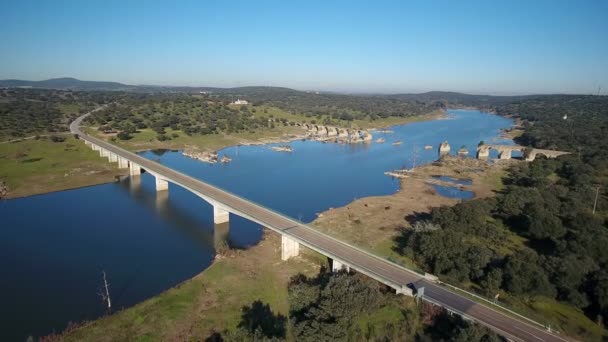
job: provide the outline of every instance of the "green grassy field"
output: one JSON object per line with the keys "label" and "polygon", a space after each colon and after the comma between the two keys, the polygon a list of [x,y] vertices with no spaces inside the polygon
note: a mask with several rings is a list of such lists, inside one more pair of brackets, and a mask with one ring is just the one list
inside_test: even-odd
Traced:
{"label": "green grassy field", "polygon": [[20,197],[97,184],[113,181],[116,175],[125,174],[125,170],[118,170],[114,164],[110,164],[106,158],[101,158],[98,153],[91,150],[81,141],[77,140],[71,136],[66,136],[66,141],[58,143],[46,138],[25,140],[18,142],[0,144],[0,180],[5,181],[9,188],[8,198]]}
{"label": "green grassy field", "polygon": [[202,341],[214,332],[221,332],[235,329],[241,320],[241,309],[257,300],[269,305],[274,313],[288,316],[288,301],[287,284],[291,276],[301,273],[311,276],[318,272],[318,266],[301,258],[292,259],[286,262],[280,260],[280,238],[274,234],[266,232],[267,237],[259,244],[246,251],[240,251],[216,261],[207,269],[190,280],[132,307],[86,324],[62,336],[59,340],[68,341]]}

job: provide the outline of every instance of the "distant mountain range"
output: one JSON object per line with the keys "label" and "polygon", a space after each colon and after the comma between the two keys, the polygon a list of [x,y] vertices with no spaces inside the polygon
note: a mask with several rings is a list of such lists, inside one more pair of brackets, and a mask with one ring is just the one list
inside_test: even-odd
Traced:
{"label": "distant mountain range", "polygon": [[[206,92],[221,94],[232,94],[236,96],[286,96],[295,95],[318,96],[348,96],[327,92],[307,92],[281,87],[254,86],[230,88],[204,87],[166,86],[142,85],[129,85],[116,82],[84,81],[73,78],[55,78],[47,80],[35,81],[17,80],[13,79],[5,80],[0,80],[0,87],[16,88],[20,87],[49,89],[78,90],[155,92],[187,92],[191,93]],[[427,93],[411,94],[371,95],[360,95],[364,96],[375,96],[392,98],[396,100],[407,101],[447,101],[451,103],[470,104],[491,103],[517,100],[525,98],[536,97],[543,95],[509,96],[481,95],[473,95],[454,92],[432,91]]]}
{"label": "distant mountain range", "polygon": [[129,85],[116,82],[92,81],[85,81],[74,78],[64,77],[66,78],[56,78],[39,81],[18,80],[14,79],[0,80],[0,87],[17,88],[34,88],[49,89],[72,90],[125,91],[154,92],[199,92],[228,93],[235,94],[241,92],[245,95],[255,95],[260,93],[275,92],[290,92],[299,93],[299,91],[287,88],[279,87],[267,87],[263,86],[243,87],[228,88],[208,87],[167,86],[145,85]]}
{"label": "distant mountain range", "polygon": [[36,81],[16,80],[12,79],[6,80],[0,80],[0,87],[29,87],[34,88],[57,89],[91,90],[131,90],[136,87],[130,85],[126,85],[121,83],[115,82],[84,81],[73,78],[56,78],[40,81]]}

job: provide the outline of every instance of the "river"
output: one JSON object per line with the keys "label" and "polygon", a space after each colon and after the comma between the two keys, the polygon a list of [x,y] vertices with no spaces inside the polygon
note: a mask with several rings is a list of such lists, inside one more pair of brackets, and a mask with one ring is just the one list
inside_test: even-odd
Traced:
{"label": "river", "polygon": [[[39,336],[63,330],[69,322],[94,319],[107,312],[99,294],[102,284],[102,271],[106,272],[109,279],[113,310],[131,306],[195,275],[210,265],[214,256],[214,246],[225,239],[234,248],[246,248],[257,243],[263,233],[260,226],[231,214],[229,227],[223,226],[214,230],[211,206],[189,192],[171,184],[168,192],[155,193],[153,177],[144,173],[139,179],[29,197],[0,202],[0,268],[3,272],[0,284],[0,300],[2,304],[0,341],[24,341],[29,335]],[[146,151],[142,155],[305,222],[313,221],[316,214],[333,207],[342,206],[357,198],[395,193],[399,186],[398,181],[384,175],[385,171],[431,162],[437,158],[437,148],[440,141],[449,140],[453,153],[464,144],[469,149],[469,157],[474,157],[477,144],[481,139],[489,143],[512,144],[510,140],[500,138],[500,130],[513,125],[509,119],[473,110],[449,110],[449,118],[392,127],[392,133],[374,133],[374,140],[384,136],[386,143],[346,145],[308,141],[291,141],[292,153],[271,151],[271,145],[237,146],[219,150],[220,157],[227,153],[233,160],[228,164],[208,164],[182,156],[181,151]],[[433,145],[431,150],[424,149],[424,145]],[[402,145],[392,145],[396,141],[401,141]]]}

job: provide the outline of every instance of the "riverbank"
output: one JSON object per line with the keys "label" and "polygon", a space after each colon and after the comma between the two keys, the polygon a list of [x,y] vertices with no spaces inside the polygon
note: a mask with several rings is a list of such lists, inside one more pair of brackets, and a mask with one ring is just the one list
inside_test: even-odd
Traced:
{"label": "riverbank", "polygon": [[[367,146],[377,150],[368,156],[368,158],[376,158],[383,155],[380,153],[384,152],[384,155],[387,156],[399,158],[407,158],[407,149],[400,150],[387,144],[374,144]],[[391,192],[395,190],[396,183],[391,181],[388,177],[384,178],[382,172],[388,169],[383,166],[374,170],[368,170],[369,174],[373,174],[375,179],[381,179],[385,181],[379,183],[386,183],[390,184]],[[338,146],[325,145],[321,144],[307,144],[307,145],[319,147],[323,147],[323,150],[330,149],[335,149],[338,154],[335,156],[345,154],[342,147]],[[159,312],[157,315],[161,317],[165,317],[162,315],[172,315],[171,308],[159,307],[150,307],[149,310],[165,310],[165,312]],[[420,137],[420,141],[424,142],[429,141],[440,141],[439,139],[444,137],[435,137],[431,139],[428,137]],[[305,158],[300,158],[309,161],[311,157],[313,158],[320,155],[319,149],[315,149],[316,153],[312,154]],[[322,210],[331,206],[332,205],[325,205],[317,209],[308,211],[311,215],[318,211]],[[353,184],[357,184],[349,180],[347,182],[342,173],[340,171],[341,176],[340,180],[346,184],[352,185]],[[199,163],[193,163],[191,170],[195,171],[201,169]],[[238,315],[242,306],[235,306],[230,309]],[[406,132],[401,132],[403,128],[395,128],[395,135],[401,134],[402,136]],[[218,173],[223,174],[223,168],[209,168],[212,170],[218,171]],[[178,199],[177,192],[171,192],[172,199]],[[286,264],[274,265],[274,267],[281,268],[285,267],[285,265],[289,265],[289,263]],[[379,187],[375,186],[374,191],[366,193],[380,193],[378,191]],[[240,278],[231,278],[231,282],[240,282]],[[361,155],[361,152],[366,150],[358,150],[358,153],[356,150],[354,155]],[[247,272],[245,270],[241,270],[241,276],[246,276]],[[441,122],[441,124],[448,124],[453,122],[451,120],[447,121]],[[297,153],[293,156],[306,156],[302,153]],[[329,164],[323,163],[323,168],[327,169]],[[391,162],[386,164],[397,165],[402,165],[399,163],[395,163]],[[247,155],[246,153],[242,153],[243,161]],[[292,217],[297,217],[297,213],[291,213]],[[410,131],[418,129],[417,127],[411,127],[412,129],[407,131]],[[336,164],[336,168],[342,166],[342,164]],[[259,172],[250,172],[253,174],[262,174]],[[148,324],[153,324],[156,322],[153,320],[149,320],[152,321]],[[250,267],[257,267],[259,266],[254,264]],[[276,156],[279,154],[272,154],[271,152],[271,156]],[[358,193],[364,193],[366,192],[362,192],[360,188]],[[349,148],[345,150],[352,152]],[[328,178],[327,173],[324,178]],[[278,249],[274,251],[278,254]],[[411,136],[411,132],[408,133],[408,135]],[[244,152],[249,149],[244,149],[243,152]],[[427,126],[427,124],[423,124],[423,126]],[[426,128],[430,131],[434,130]],[[288,164],[293,165],[293,162]],[[298,151],[304,151],[299,149],[298,149]],[[333,157],[330,159],[335,160]],[[344,165],[350,165],[349,163]],[[208,174],[209,177],[212,174]],[[241,176],[240,179],[244,179]],[[351,196],[349,200],[353,198]],[[345,201],[340,203],[346,203]],[[383,192],[386,193],[391,193],[389,192]],[[253,150],[258,150],[254,148]],[[376,165],[378,163],[373,163]],[[436,153],[432,153],[433,155]],[[259,158],[255,160],[259,160]],[[367,161],[371,161],[370,159]]]}
{"label": "riverbank", "polygon": [[343,207],[330,209],[319,214],[317,219],[312,223],[314,227],[323,232],[348,242],[382,256],[410,267],[416,267],[411,261],[393,251],[393,247],[395,239],[403,229],[408,229],[415,218],[429,213],[433,207],[446,206],[453,206],[461,201],[456,198],[450,198],[440,195],[428,181],[432,181],[434,176],[445,176],[457,179],[471,180],[472,184],[465,189],[474,193],[474,198],[483,198],[491,196],[503,187],[502,178],[509,163],[500,163],[490,164],[484,161],[466,158],[449,157],[440,161],[418,167],[409,172],[412,177],[400,179],[400,189],[392,195],[367,197],[358,199]]}
{"label": "riverbank", "polygon": [[[118,169],[116,164],[110,163],[70,135],[61,133],[65,138],[65,142],[52,142],[47,136],[42,136],[38,139],[30,138],[0,144],[0,182],[5,182],[8,189],[5,199],[17,198],[113,182],[117,177],[129,174],[124,170]],[[273,128],[268,128],[260,131],[235,134],[218,134],[189,136],[178,130],[166,129],[166,135],[174,138],[167,141],[157,141],[155,132],[150,129],[141,129],[129,140],[113,139],[116,134],[104,134],[92,128],[85,130],[90,134],[108,140],[120,147],[137,152],[158,149],[167,149],[171,150],[184,149],[201,152],[217,150],[235,145],[258,145],[288,142],[307,138],[307,133],[303,128],[296,126],[282,126],[278,124]],[[382,128],[391,126],[438,119],[446,115],[442,110],[423,115],[411,117],[392,117],[370,121],[355,120],[352,124],[365,129]],[[277,119],[300,120],[307,117],[287,113],[275,108],[267,108],[267,114]]]}
{"label": "riverbank", "polygon": [[[258,131],[227,134],[223,133],[204,135],[194,135],[190,136],[179,130],[174,130],[170,128],[165,129],[165,136],[171,137],[171,140],[158,141],[156,132],[151,129],[141,129],[128,140],[120,140],[116,138],[116,133],[105,134],[92,127],[84,129],[87,133],[109,141],[122,148],[136,152],[157,149],[178,150],[182,149],[199,152],[210,152],[237,145],[261,145],[279,143],[287,143],[293,141],[305,139],[309,136],[309,132],[301,126],[284,125],[277,123],[272,126]],[[424,115],[407,117],[395,117],[381,118],[373,121],[357,120],[350,122],[337,122],[331,124],[339,127],[345,127],[349,125],[369,130],[386,128],[397,125],[402,125],[417,122],[436,120],[447,116],[446,112],[439,110]],[[290,114],[271,107],[265,115],[271,115],[277,120],[283,119],[295,122],[312,121],[316,119],[298,115]]]}
{"label": "riverbank", "polygon": [[[320,267],[327,259],[303,247],[300,256],[284,261],[280,260],[280,237],[273,232],[265,231],[264,238],[256,245],[246,250],[233,250],[217,258],[210,267],[191,279],[137,305],[69,330],[60,336],[52,336],[58,341],[123,341],[142,340],[151,341],[204,340],[215,333],[235,330],[241,318],[242,308],[258,300],[269,305],[273,313],[288,316],[289,305],[287,287],[290,278],[299,273],[311,276],[318,273]],[[357,200],[346,207],[329,210],[318,218],[314,224],[327,223],[324,219],[330,219],[337,213],[368,211],[360,217],[349,216],[348,221],[353,227],[366,226],[365,237],[374,236],[373,246],[387,235],[378,236],[378,232],[387,233],[388,229],[368,230],[367,220],[375,216],[385,220],[383,227],[388,227],[391,223],[403,218],[403,207],[407,207],[410,211],[427,210],[425,206],[416,207],[412,206],[426,196],[427,184],[417,180],[409,179],[402,182],[402,189],[406,189],[411,195],[402,190],[393,195],[374,197]],[[474,178],[473,188],[481,194],[488,190],[490,181],[483,183],[491,172],[473,172],[469,163],[451,163],[449,176]],[[446,171],[446,166],[430,165],[421,167],[414,171],[421,175],[434,175],[439,167]],[[436,201],[427,201],[426,205],[453,205],[457,200],[431,196]],[[349,242],[360,244],[359,240],[353,239]],[[386,205],[391,206],[387,211]]]}
{"label": "riverbank", "polygon": [[299,273],[314,277],[319,271],[319,264],[299,256],[283,262],[280,258],[280,235],[265,230],[264,239],[254,246],[246,250],[231,250],[224,256],[216,259],[210,267],[194,277],[158,295],[132,307],[84,324],[70,330],[59,336],[52,336],[54,341],[181,341],[188,340],[203,341],[215,332],[222,332],[236,329],[241,319],[241,309],[257,300],[269,305],[273,313],[288,316],[288,305],[287,285],[291,277]]}
{"label": "riverbank", "polygon": [[0,144],[0,181],[6,182],[8,189],[5,199],[16,198],[101,184],[115,181],[116,177],[128,174],[125,170],[118,169],[116,165],[108,162],[106,158],[100,157],[98,153],[90,149],[72,136],[65,135],[65,141],[59,142],[54,142],[47,138],[31,139],[8,143]]}
{"label": "riverbank", "polygon": [[[439,195],[433,187],[434,176],[445,176],[459,180],[472,180],[471,185],[461,186],[466,190],[474,192],[474,199],[492,197],[504,187],[502,178],[507,175],[510,166],[524,162],[515,160],[490,163],[474,159],[464,159],[456,157],[451,157],[416,168],[409,173],[411,177],[400,179],[400,189],[393,195],[360,198],[343,207],[335,208],[322,212],[312,224],[318,230],[409,268],[423,272],[415,262],[394,250],[403,231],[411,228],[414,222],[427,216],[434,207],[457,205],[461,200]],[[584,340],[591,337],[595,340],[604,335],[602,328],[588,318],[583,311],[565,303],[542,296],[520,297],[501,291],[501,302],[517,312],[531,318],[549,325],[563,334]],[[486,246],[497,253],[519,253],[528,243],[527,239],[509,232],[499,244]],[[476,284],[454,284],[473,292],[484,293]]]}

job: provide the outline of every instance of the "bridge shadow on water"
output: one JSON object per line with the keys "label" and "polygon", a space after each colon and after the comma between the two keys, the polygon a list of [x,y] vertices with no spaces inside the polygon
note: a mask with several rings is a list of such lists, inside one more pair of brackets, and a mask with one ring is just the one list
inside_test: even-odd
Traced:
{"label": "bridge shadow on water", "polygon": [[[230,242],[230,223],[217,224],[191,215],[185,210],[174,203],[170,199],[170,191],[151,192],[146,190],[142,184],[142,177],[129,177],[124,179],[119,182],[120,187],[124,190],[129,192],[134,200],[153,211],[163,220],[171,223],[173,227],[177,228],[177,231],[196,243],[203,250],[215,249],[227,245],[231,248],[236,248],[238,247]],[[209,208],[209,214],[212,218],[212,213]],[[201,206],[205,205],[201,202]]]}

